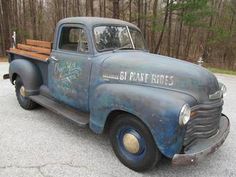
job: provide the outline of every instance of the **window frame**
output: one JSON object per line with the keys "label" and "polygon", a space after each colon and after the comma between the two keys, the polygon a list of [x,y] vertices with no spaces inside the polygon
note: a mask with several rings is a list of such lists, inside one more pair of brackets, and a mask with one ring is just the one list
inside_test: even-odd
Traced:
{"label": "window frame", "polygon": [[[57,41],[56,50],[62,52],[71,53],[78,54],[82,54],[87,55],[91,53],[92,46],[91,48],[89,37],[89,33],[87,29],[84,25],[80,24],[63,24],[59,27]],[[87,40],[88,44],[88,51],[86,52],[82,52],[70,50],[61,49],[60,47],[60,43],[62,34],[62,30],[64,27],[79,28],[83,30],[84,30]]]}
{"label": "window frame", "polygon": [[[93,25],[92,30],[92,35],[93,39],[94,47],[97,53],[100,53],[112,51],[113,50],[107,50],[103,51],[99,50],[98,49],[96,44],[95,31],[94,31],[96,27],[105,26],[111,26],[122,27],[126,27],[126,25],[129,29],[133,29],[138,31],[142,34],[141,35],[144,45],[144,49],[145,47],[144,51],[147,51],[147,47],[146,42],[144,38],[143,34],[139,28],[136,28],[128,25],[112,24],[113,23],[109,24],[111,23],[108,24],[104,23],[106,24],[100,23],[102,24]],[[139,50],[137,49],[131,49],[134,50]]]}

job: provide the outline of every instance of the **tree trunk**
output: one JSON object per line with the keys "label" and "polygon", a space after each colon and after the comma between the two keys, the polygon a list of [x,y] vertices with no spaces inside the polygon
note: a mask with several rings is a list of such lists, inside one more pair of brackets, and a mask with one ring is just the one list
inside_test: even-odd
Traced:
{"label": "tree trunk", "polygon": [[22,22],[23,18],[21,18],[22,14],[22,0],[19,0],[17,6],[18,11],[17,18],[17,24],[19,33],[18,31],[19,36],[18,34],[18,40],[19,38],[18,42],[22,42],[23,40],[23,20]]}
{"label": "tree trunk", "polygon": [[26,16],[27,18],[26,13],[26,4],[25,0],[21,1],[23,2],[23,35],[24,33],[23,39],[25,40],[27,37],[27,33],[26,20]]}
{"label": "tree trunk", "polygon": [[184,58],[188,60],[189,52],[191,46],[192,34],[192,28],[190,25],[188,28],[187,43],[186,41],[185,52],[185,56],[183,57],[186,57]]}
{"label": "tree trunk", "polygon": [[86,0],[86,16],[89,16],[89,0]]}
{"label": "tree trunk", "polygon": [[39,34],[39,39],[42,40],[43,40],[43,30],[44,32],[43,23],[43,0],[39,0],[38,13],[38,28],[40,29]]}
{"label": "tree trunk", "polygon": [[66,0],[65,3],[65,17],[68,17],[68,0]]}
{"label": "tree trunk", "polygon": [[104,0],[103,5],[104,17],[106,17],[106,0]]}
{"label": "tree trunk", "polygon": [[171,56],[171,36],[172,32],[171,34],[172,30],[172,6],[173,0],[171,0],[169,6],[169,10],[170,8],[169,13],[169,18],[168,23],[169,21],[168,33],[168,37],[167,52],[168,56]]}
{"label": "tree trunk", "polygon": [[37,24],[36,13],[37,15],[36,10],[36,1],[34,0],[29,0],[29,2],[30,10],[29,8],[30,13],[30,17],[32,28],[33,32],[32,30],[33,38],[36,39],[37,37]]}
{"label": "tree trunk", "polygon": [[166,6],[165,15],[162,28],[160,36],[158,42],[154,51],[155,53],[159,53],[157,52],[159,51],[162,40],[164,34],[165,28],[167,22],[168,14],[169,4],[169,0],[167,0]]}
{"label": "tree trunk", "polygon": [[102,0],[99,0],[99,16],[102,17]]}
{"label": "tree trunk", "polygon": [[155,0],[153,5],[152,20],[151,34],[151,38],[150,43],[152,44],[148,47],[150,47],[152,52],[154,52],[155,48],[154,50],[155,42],[155,36],[156,32],[155,32],[157,24],[157,19],[156,21],[157,15],[157,10],[158,0]]}
{"label": "tree trunk", "polygon": [[81,15],[80,8],[80,0],[77,0],[77,15],[80,16]]}
{"label": "tree trunk", "polygon": [[3,52],[4,56],[6,54],[5,50],[9,49],[11,45],[11,34],[10,29],[11,29],[10,25],[9,21],[10,23],[10,9],[9,4],[10,4],[9,2],[5,0],[1,0],[1,4],[2,10],[1,8],[2,13],[2,17],[3,21],[2,20],[3,25],[2,26],[3,30],[2,37],[4,34],[4,47]]}
{"label": "tree trunk", "polygon": [[[1,34],[4,34],[3,24],[3,20],[2,7],[2,2],[1,1],[3,0],[0,0],[0,30]],[[1,48],[0,49],[0,55],[5,55],[5,47],[4,38],[5,40],[4,35],[1,35],[0,38],[1,39],[0,44]]]}
{"label": "tree trunk", "polygon": [[91,16],[94,16],[94,7],[93,0],[90,0],[90,8]]}
{"label": "tree trunk", "polygon": [[141,28],[141,0],[138,0],[138,27]]}
{"label": "tree trunk", "polygon": [[132,0],[129,0],[129,22],[133,21],[132,20]]}
{"label": "tree trunk", "polygon": [[119,9],[119,0],[113,0],[113,18],[115,18],[119,19],[119,12],[120,14]]}
{"label": "tree trunk", "polygon": [[[232,45],[228,44],[225,46],[223,57],[224,64],[225,62],[226,64],[226,59],[228,56],[229,52],[232,47]],[[233,12],[233,13],[230,24],[229,30],[231,37],[233,34],[233,26],[235,19],[235,12]],[[233,66],[231,66],[231,69],[233,69]]]}
{"label": "tree trunk", "polygon": [[182,35],[183,23],[183,19],[182,18],[184,13],[184,9],[182,9],[181,14],[181,19],[179,29],[179,36],[177,46],[176,54],[176,58],[179,58],[181,43]]}
{"label": "tree trunk", "polygon": [[147,0],[145,0],[144,5],[144,22],[143,27],[144,37],[146,40],[146,35],[147,29],[146,31],[147,27]]}
{"label": "tree trunk", "polygon": [[[209,27],[206,38],[204,43],[203,52],[202,58],[205,60],[208,60],[209,50],[208,40],[209,40],[212,34],[212,33],[211,29],[213,25],[214,17],[212,14],[209,21],[209,24],[208,29]],[[216,7],[215,6],[215,1],[213,0],[211,2],[212,8]]]}

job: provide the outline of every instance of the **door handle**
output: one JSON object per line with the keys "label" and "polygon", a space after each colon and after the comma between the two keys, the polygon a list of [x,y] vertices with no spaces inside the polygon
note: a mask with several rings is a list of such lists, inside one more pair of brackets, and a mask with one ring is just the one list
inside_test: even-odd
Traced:
{"label": "door handle", "polygon": [[59,60],[53,56],[51,56],[50,59],[56,62]]}

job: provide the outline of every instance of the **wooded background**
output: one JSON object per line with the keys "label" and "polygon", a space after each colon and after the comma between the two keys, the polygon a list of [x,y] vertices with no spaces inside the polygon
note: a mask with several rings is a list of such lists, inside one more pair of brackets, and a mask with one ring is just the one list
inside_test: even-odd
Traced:
{"label": "wooded background", "polygon": [[23,42],[28,38],[51,41],[53,40],[53,35],[56,23],[62,18],[74,16],[97,16],[118,18],[136,24],[142,30],[148,46],[151,53],[157,53],[195,62],[196,62],[201,56],[207,65],[212,66],[236,70],[236,0],[112,0],[19,0],[0,0],[0,56],[6,55],[5,50],[11,46],[11,38],[13,30],[17,32],[17,42]]}

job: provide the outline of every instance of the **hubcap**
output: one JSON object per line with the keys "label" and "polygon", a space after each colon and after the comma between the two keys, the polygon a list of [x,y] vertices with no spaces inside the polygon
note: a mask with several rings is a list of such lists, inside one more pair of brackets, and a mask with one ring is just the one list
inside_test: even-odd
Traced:
{"label": "hubcap", "polygon": [[126,133],[123,138],[123,142],[125,149],[129,152],[134,154],[139,152],[140,148],[140,145],[138,139],[134,135],[130,133]]}
{"label": "hubcap", "polygon": [[26,96],[25,91],[25,90],[24,86],[21,86],[20,91],[21,96],[25,97]]}

